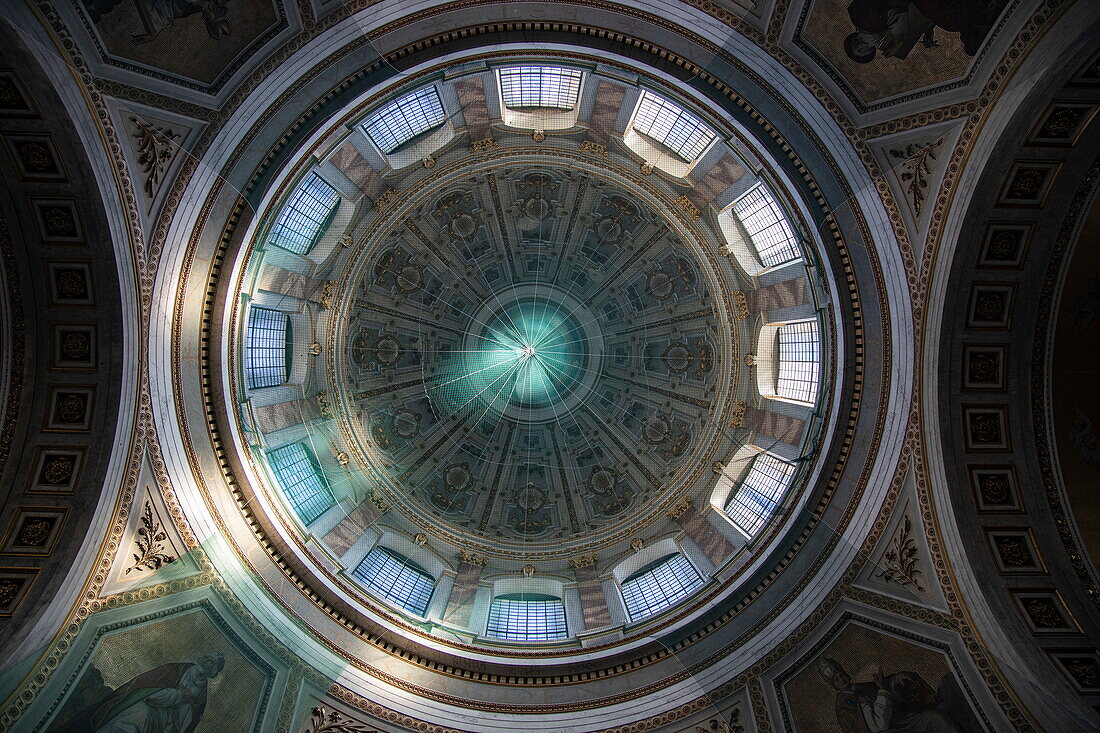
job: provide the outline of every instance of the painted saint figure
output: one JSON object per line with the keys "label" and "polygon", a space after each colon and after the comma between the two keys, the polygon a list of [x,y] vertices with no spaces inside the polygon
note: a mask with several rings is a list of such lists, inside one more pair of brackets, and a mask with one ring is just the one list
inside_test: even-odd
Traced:
{"label": "painted saint figure", "polygon": [[206,706],[208,681],[221,673],[225,663],[223,655],[216,651],[205,654],[193,663],[183,662],[167,663],[136,676],[116,689],[107,699],[89,709],[81,718],[96,733],[193,733],[200,721]]}
{"label": "painted saint figure", "polygon": [[885,675],[877,667],[870,682],[855,682],[835,659],[823,658],[818,661],[818,673],[836,692],[836,720],[844,731],[852,733],[960,733],[967,729],[950,710],[954,702],[944,690],[946,683],[936,692],[918,673],[906,671]]}
{"label": "painted saint figure", "polygon": [[[153,40],[164,30],[171,27],[176,20],[195,14],[200,14],[210,37],[217,40],[229,35],[232,30],[228,18],[228,0],[132,0],[144,27],[144,32],[132,34],[132,43],[137,44],[146,43]],[[93,22],[98,23],[101,19],[124,0],[85,0],[84,4]]]}
{"label": "painted saint figure", "polygon": [[848,14],[856,30],[843,39],[843,47],[848,57],[859,63],[869,63],[880,50],[884,55],[905,58],[918,33],[924,46],[935,46],[934,33],[935,26],[950,32],[958,32],[965,54],[974,56],[1003,6],[1003,0],[852,0],[848,6]]}

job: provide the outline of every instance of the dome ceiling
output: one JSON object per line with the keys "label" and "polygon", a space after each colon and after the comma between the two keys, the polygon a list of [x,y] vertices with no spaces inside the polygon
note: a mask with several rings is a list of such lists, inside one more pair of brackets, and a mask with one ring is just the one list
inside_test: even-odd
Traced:
{"label": "dome ceiling", "polygon": [[636,537],[670,499],[701,493],[695,485],[715,479],[706,459],[727,453],[738,436],[722,432],[732,395],[733,354],[743,341],[728,297],[742,287],[728,259],[719,260],[648,193],[610,171],[555,162],[554,154],[518,154],[484,164],[463,165],[423,183],[417,195],[377,225],[352,249],[342,276],[345,302],[332,322],[332,383],[363,469],[423,531],[446,530],[452,538],[470,536],[480,552],[558,556]]}
{"label": "dome ceiling", "polygon": [[180,729],[469,733],[527,731],[757,731],[1090,729],[1100,694],[1089,494],[1090,408],[1044,374],[1070,378],[1066,335],[1088,326],[1088,273],[1060,281],[1077,237],[1095,223],[1098,7],[1088,2],[991,0],[961,21],[917,0],[881,19],[874,3],[809,0],[755,3],[448,3],[216,0],[190,3],[47,1],[6,6],[0,48],[0,165],[11,195],[0,198],[0,323],[3,339],[0,562],[0,648],[14,653],[0,728],[48,730],[115,725],[151,707],[125,691],[198,684],[195,701],[171,706]]}

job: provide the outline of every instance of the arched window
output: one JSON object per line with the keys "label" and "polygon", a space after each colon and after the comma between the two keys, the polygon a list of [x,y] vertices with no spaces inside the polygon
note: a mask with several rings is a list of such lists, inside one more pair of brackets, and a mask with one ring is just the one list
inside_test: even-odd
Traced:
{"label": "arched window", "polygon": [[809,320],[783,324],[778,327],[779,366],[776,387],[776,393],[779,397],[812,404],[816,400],[820,365],[820,343],[817,320]]}
{"label": "arched window", "polygon": [[705,583],[704,579],[683,554],[675,553],[665,556],[640,569],[621,583],[623,597],[631,621],[637,621],[654,615],[675,605],[686,598]]}
{"label": "arched window", "polygon": [[245,362],[244,366],[247,385],[249,389],[255,389],[280,385],[286,382],[289,371],[291,326],[288,316],[280,311],[254,306],[250,309],[246,335]]}
{"label": "arched window", "polygon": [[268,452],[267,456],[269,465],[283,489],[285,496],[301,519],[307,526],[336,504],[334,497],[311,449],[303,443],[292,443]]}
{"label": "arched window", "polygon": [[582,75],[582,71],[567,68],[543,66],[515,66],[497,70],[504,107],[515,109],[546,108],[569,110],[574,109],[578,100]]}
{"label": "arched window", "polygon": [[412,139],[445,123],[446,116],[436,87],[428,86],[402,96],[386,104],[369,117],[364,124],[365,132],[383,154],[390,154]]}
{"label": "arched window", "polygon": [[353,572],[354,576],[364,583],[370,591],[404,609],[421,616],[425,616],[434,587],[434,578],[425,570],[413,561],[397,552],[385,547],[375,546]]}
{"label": "arched window", "polygon": [[750,539],[763,527],[779,505],[780,501],[794,474],[795,465],[762,452],[754,461],[748,472],[726,507],[726,513],[736,527]]}
{"label": "arched window", "polygon": [[713,130],[697,117],[673,102],[643,90],[631,125],[633,129],[667,148],[683,161],[689,163],[698,159],[717,137]]}
{"label": "arched window", "polygon": [[310,174],[298,187],[284,206],[271,230],[269,239],[272,244],[301,255],[307,255],[323,235],[330,223],[335,212],[340,196],[336,190],[316,174]]}
{"label": "arched window", "polygon": [[568,637],[564,606],[561,598],[542,594],[505,594],[493,598],[489,612],[486,636],[498,639],[514,641],[548,641],[564,639]]}
{"label": "arched window", "polygon": [[773,267],[801,259],[797,239],[781,207],[771,192],[764,183],[758,183],[742,196],[727,210],[741,222],[762,264],[766,267]]}

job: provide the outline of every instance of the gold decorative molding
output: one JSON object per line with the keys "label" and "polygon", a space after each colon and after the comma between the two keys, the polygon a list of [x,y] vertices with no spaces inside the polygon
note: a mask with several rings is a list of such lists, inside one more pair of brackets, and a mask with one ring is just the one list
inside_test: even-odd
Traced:
{"label": "gold decorative molding", "polygon": [[523,565],[522,571],[523,575],[528,578],[533,577],[536,571],[536,567],[530,564]]}
{"label": "gold decorative molding", "polygon": [[733,428],[739,428],[743,427],[747,408],[747,403],[741,400],[735,400],[732,406],[731,414],[728,423],[728,427]]}
{"label": "gold decorative molding", "polygon": [[416,534],[413,541],[415,545],[420,546],[425,545],[428,539],[427,535],[422,532]]}
{"label": "gold decorative molding", "polygon": [[546,135],[544,130],[538,129],[534,130],[531,136],[536,143],[540,143],[546,140]]}
{"label": "gold decorative molding", "polygon": [[390,188],[379,195],[375,202],[376,208],[380,210],[387,208],[396,201],[398,197],[398,193],[396,189]]}
{"label": "gold decorative molding", "polygon": [[733,291],[731,295],[733,300],[737,315],[738,320],[744,320],[748,318],[749,314],[749,309],[746,296],[743,291]]}
{"label": "gold decorative molding", "polygon": [[643,161],[640,165],[640,171],[645,175],[651,175],[654,171],[654,165],[647,161]]}
{"label": "gold decorative molding", "polygon": [[667,513],[670,519],[677,520],[694,505],[690,498],[685,498],[673,506]]}
{"label": "gold decorative molding", "polygon": [[644,541],[640,538],[634,538],[630,544],[631,547],[634,552],[639,552],[644,546]]}
{"label": "gold decorative molding", "polygon": [[386,498],[375,489],[369,490],[366,498],[381,512],[383,513],[389,510],[390,505]]}
{"label": "gold decorative molding", "polygon": [[433,156],[427,154],[422,160],[422,164],[425,169],[430,169],[436,165],[436,161]]}
{"label": "gold decorative molding", "polygon": [[581,151],[606,157],[609,155],[608,149],[606,145],[604,145],[586,140],[580,143],[580,149]]}
{"label": "gold decorative molding", "polygon": [[597,553],[589,555],[572,558],[569,561],[570,566],[575,569],[585,567],[594,567],[597,563],[598,557]]}
{"label": "gold decorative molding", "polygon": [[335,295],[335,291],[338,283],[334,280],[329,280],[325,282],[319,302],[322,308],[327,309],[331,309],[333,299]]}
{"label": "gold decorative molding", "polygon": [[481,153],[497,149],[499,146],[498,142],[493,137],[488,137],[473,142],[470,147],[470,151],[473,153]]}
{"label": "gold decorative molding", "polygon": [[461,554],[462,561],[468,564],[484,567],[487,563],[488,557],[479,556],[462,549]]}
{"label": "gold decorative molding", "polygon": [[312,356],[319,356],[322,352],[322,345],[318,342],[314,342],[310,344],[308,350],[308,354]]}
{"label": "gold decorative molding", "polygon": [[321,390],[315,395],[319,408],[321,416],[325,418],[332,418],[334,415],[329,399],[328,390]]}
{"label": "gold decorative molding", "polygon": [[686,195],[681,195],[674,200],[673,204],[692,220],[698,219],[700,215],[699,209],[690,201]]}
{"label": "gold decorative molding", "polygon": [[334,454],[337,461],[339,465],[343,466],[347,466],[350,462],[350,458],[347,452],[339,451]]}
{"label": "gold decorative molding", "polygon": [[753,367],[757,366],[757,355],[754,353],[747,353],[744,358],[744,362],[747,367]]}
{"label": "gold decorative molding", "polygon": [[351,246],[353,243],[353,238],[351,234],[344,234],[339,237],[338,242],[340,246],[345,247]]}

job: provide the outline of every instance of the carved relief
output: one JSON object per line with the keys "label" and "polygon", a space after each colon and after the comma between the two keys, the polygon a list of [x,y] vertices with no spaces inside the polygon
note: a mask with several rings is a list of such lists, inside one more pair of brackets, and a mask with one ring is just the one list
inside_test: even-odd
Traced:
{"label": "carved relief", "polygon": [[923,591],[925,590],[919,579],[922,572],[919,566],[918,549],[912,534],[912,523],[909,516],[905,516],[893,537],[887,550],[882,557],[881,563],[882,569],[874,576],[889,582]]}
{"label": "carved relief", "polygon": [[153,125],[131,116],[130,120],[138,129],[133,135],[138,164],[142,167],[143,188],[147,196],[151,199],[155,198],[156,193],[176,152],[176,141],[181,135],[170,128]]}
{"label": "carved relief", "polygon": [[159,518],[154,513],[152,502],[146,498],[140,518],[140,523],[135,533],[134,548],[131,552],[132,561],[123,573],[128,576],[131,572],[155,571],[176,561],[175,555],[171,553],[167,534]]}
{"label": "carved relief", "polygon": [[904,187],[904,192],[915,216],[920,217],[923,208],[932,171],[932,162],[936,160],[938,151],[946,138],[942,137],[927,145],[911,143],[899,149],[889,149],[888,154],[891,158],[902,161],[898,170],[898,176]]}

